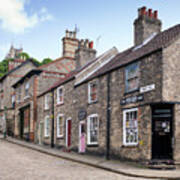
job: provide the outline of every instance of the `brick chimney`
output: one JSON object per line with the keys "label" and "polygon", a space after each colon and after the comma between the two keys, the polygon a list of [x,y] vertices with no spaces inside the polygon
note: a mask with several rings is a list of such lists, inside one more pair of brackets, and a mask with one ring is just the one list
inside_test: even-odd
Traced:
{"label": "brick chimney", "polygon": [[75,53],[76,68],[78,69],[82,67],[86,64],[92,60],[96,57],[96,51],[97,50],[93,49],[93,41],[89,42],[89,40],[87,39],[85,40],[81,39],[83,40],[79,41],[79,45],[78,48]]}
{"label": "brick chimney", "polygon": [[148,9],[147,11],[146,7],[141,7],[143,8],[138,9],[138,17],[134,22],[134,43],[136,46],[142,44],[144,40],[145,40],[155,33],[159,33],[161,30],[162,23],[161,22],[158,18],[158,11],[153,11],[152,9]]}
{"label": "brick chimney", "polygon": [[62,56],[65,57],[70,57],[74,58],[75,56],[75,51],[77,50],[78,46],[78,42],[79,42],[77,38],[76,37],[76,31],[70,31],[66,30],[66,34],[64,38],[62,39],[63,45],[63,51]]}

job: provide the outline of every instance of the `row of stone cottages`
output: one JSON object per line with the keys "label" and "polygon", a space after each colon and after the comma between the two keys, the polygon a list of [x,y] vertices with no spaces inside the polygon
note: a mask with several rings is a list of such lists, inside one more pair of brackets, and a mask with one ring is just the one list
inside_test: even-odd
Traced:
{"label": "row of stone cottages", "polygon": [[[82,153],[90,153],[104,155],[108,158],[115,157],[139,161],[164,160],[171,160],[176,163],[180,162],[180,86],[178,74],[180,69],[180,65],[179,61],[180,55],[180,25],[174,26],[165,31],[161,31],[161,21],[159,20],[157,11],[148,10],[144,7],[138,10],[138,17],[134,22],[134,46],[118,54],[117,48],[113,48],[96,58],[95,56],[96,52],[92,47],[92,43],[81,41],[78,42],[78,46],[74,53],[75,69],[56,82],[51,85],[52,81],[43,81],[46,76],[43,69],[34,69],[30,71],[17,81],[13,86],[16,93],[15,120],[15,136],[41,144],[45,144],[69,150],[73,150]],[[71,41],[67,43],[72,47],[75,43]],[[68,50],[66,53],[73,52]],[[65,74],[58,74],[62,76]],[[44,67],[52,66],[48,65]]]}

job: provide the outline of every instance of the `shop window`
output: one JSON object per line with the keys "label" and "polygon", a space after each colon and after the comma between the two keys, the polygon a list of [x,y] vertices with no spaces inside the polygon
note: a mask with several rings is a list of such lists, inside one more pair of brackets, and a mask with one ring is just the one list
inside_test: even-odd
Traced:
{"label": "shop window", "polygon": [[59,87],[57,90],[57,104],[63,104],[64,102],[64,88],[63,87]]}
{"label": "shop window", "polygon": [[88,138],[87,137],[88,143],[89,145],[93,145],[98,144],[98,137],[99,131],[98,133],[99,129],[99,122],[98,115],[96,114],[92,114],[94,115],[90,115],[88,118],[87,126],[87,130]]}
{"label": "shop window", "polygon": [[44,109],[47,110],[49,109],[49,105],[50,101],[49,103],[50,99],[49,94],[47,94],[46,96],[45,94],[44,105]]}
{"label": "shop window", "polygon": [[95,81],[96,82],[92,82],[88,84],[88,102],[91,103],[98,101],[97,100],[97,82]]}
{"label": "shop window", "polygon": [[124,110],[123,113],[123,144],[126,146],[137,145],[138,143],[138,120],[137,118],[138,114],[138,110],[137,108],[133,108],[133,109]]}
{"label": "shop window", "polygon": [[139,87],[139,63],[134,63],[130,65],[125,68],[125,92],[130,92],[138,89]]}
{"label": "shop window", "polygon": [[64,121],[64,115],[62,114],[58,114],[57,119],[57,137],[63,137],[63,133]]}
{"label": "shop window", "polygon": [[48,116],[46,116],[45,119],[44,131],[44,135],[45,137],[49,137],[50,133],[50,117]]}

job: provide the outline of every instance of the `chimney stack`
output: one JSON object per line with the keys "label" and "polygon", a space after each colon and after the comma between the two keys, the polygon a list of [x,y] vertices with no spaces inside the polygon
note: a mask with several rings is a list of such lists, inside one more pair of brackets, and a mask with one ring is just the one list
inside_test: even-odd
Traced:
{"label": "chimney stack", "polygon": [[84,40],[83,39],[79,42],[79,46],[75,53],[76,67],[78,69],[82,67],[86,64],[92,60],[96,57],[96,51],[97,50],[93,49],[93,41],[89,41],[88,39]]}
{"label": "chimney stack", "polygon": [[155,33],[159,33],[161,30],[162,23],[161,22],[158,18],[158,12],[157,10],[153,12],[153,10],[151,9],[146,10],[148,9],[145,7],[141,7],[143,8],[138,9],[138,17],[134,22],[134,43],[136,46],[142,44],[144,41],[145,40]]}
{"label": "chimney stack", "polygon": [[62,39],[63,45],[63,51],[62,56],[65,57],[70,57],[75,58],[75,51],[76,51],[78,47],[78,43],[79,41],[76,37],[76,31],[72,31],[66,30],[65,35],[66,36]]}

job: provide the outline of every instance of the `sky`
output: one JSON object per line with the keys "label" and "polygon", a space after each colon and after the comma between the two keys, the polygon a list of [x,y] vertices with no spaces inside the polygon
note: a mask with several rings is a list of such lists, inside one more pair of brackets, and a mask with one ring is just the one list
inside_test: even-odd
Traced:
{"label": "sky", "polygon": [[133,23],[137,15],[137,9],[143,6],[145,6],[154,10],[158,10],[159,19],[161,19],[163,24],[163,30],[180,23],[180,0],[89,0],[14,0],[0,0],[0,62],[4,58],[12,44],[17,48],[23,47],[24,51],[28,53],[32,57],[36,58],[40,61],[48,57],[54,59],[62,56],[62,43],[61,39],[65,36],[65,29],[74,30],[77,25],[79,30],[77,35],[79,39],[88,39],[94,41],[94,46],[99,54],[115,46],[119,51],[123,51],[133,45]]}

